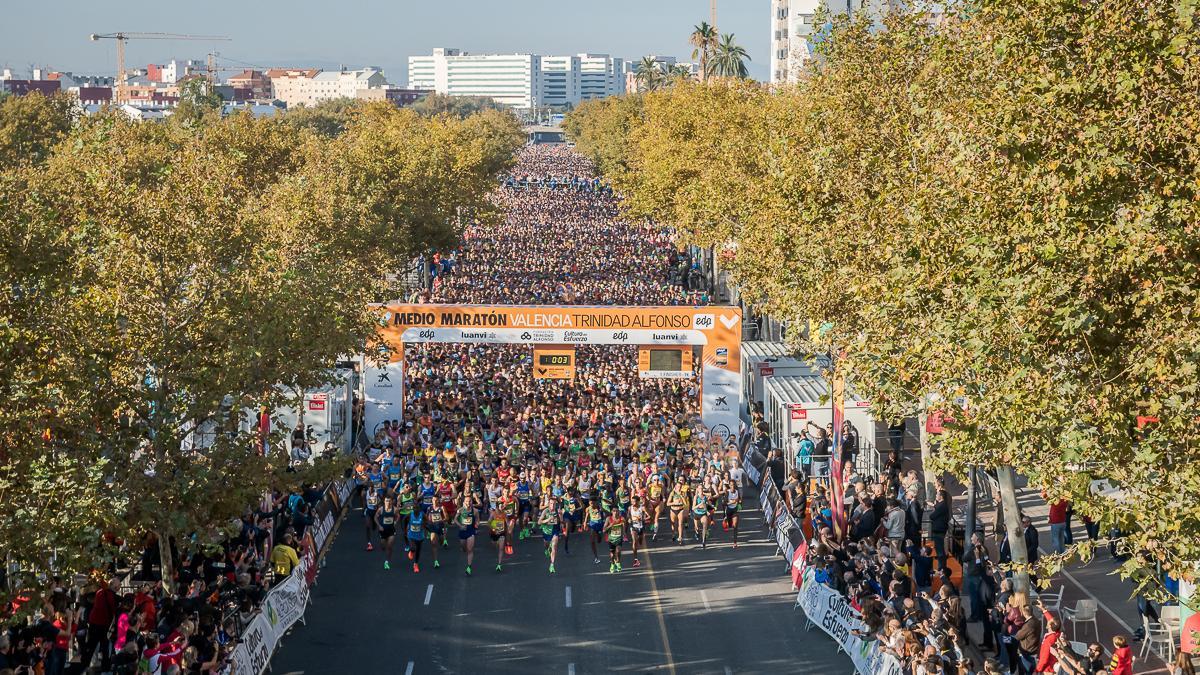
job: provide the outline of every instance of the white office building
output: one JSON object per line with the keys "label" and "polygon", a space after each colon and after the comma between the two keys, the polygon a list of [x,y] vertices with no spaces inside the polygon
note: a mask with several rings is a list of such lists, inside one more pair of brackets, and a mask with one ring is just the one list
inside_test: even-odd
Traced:
{"label": "white office building", "polygon": [[542,56],[541,61],[543,104],[549,106],[576,105],[580,102],[581,94],[581,59],[577,56]]}
{"label": "white office building", "polygon": [[605,54],[585,54],[578,54],[580,65],[580,83],[579,87],[581,100],[591,100],[621,94],[625,92],[624,61],[620,58],[615,58]]}
{"label": "white office building", "polygon": [[528,109],[548,106],[575,105],[584,100],[623,93],[622,60],[603,55],[545,56],[530,54],[501,54],[473,55],[457,49],[437,48],[428,56],[413,56],[408,58],[408,88],[413,89],[430,89],[442,94],[458,96],[484,96],[517,109]]}

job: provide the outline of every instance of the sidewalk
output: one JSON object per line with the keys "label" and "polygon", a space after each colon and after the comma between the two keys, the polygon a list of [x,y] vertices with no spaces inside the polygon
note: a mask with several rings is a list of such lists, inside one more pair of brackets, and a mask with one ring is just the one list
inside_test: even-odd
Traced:
{"label": "sidewalk", "polygon": [[[1131,597],[1133,586],[1115,574],[1120,565],[1110,557],[1106,547],[1099,547],[1095,556],[1088,564],[1071,563],[1052,579],[1049,587],[1043,593],[1057,593],[1060,587],[1064,588],[1061,608],[1074,608],[1080,599],[1091,599],[1098,603],[1099,637],[1095,636],[1090,623],[1080,625],[1078,635],[1073,631],[1070,621],[1064,621],[1064,631],[1070,640],[1086,642],[1096,641],[1103,645],[1107,653],[1111,653],[1113,636],[1123,634],[1131,638],[1141,622],[1135,599]],[[1017,501],[1022,513],[1029,516],[1038,532],[1043,552],[1050,550],[1049,505],[1040,497],[1040,491],[1025,486],[1025,478],[1017,476]],[[1135,673],[1170,673],[1168,666],[1152,649],[1145,658],[1136,658],[1134,666]],[[966,507],[966,488],[955,481],[948,481],[947,486],[954,498],[954,510]],[[977,516],[989,533],[993,531],[995,509],[989,506],[980,510]],[[1086,539],[1086,533],[1080,518],[1073,519],[1072,533],[1077,541]],[[982,635],[982,624],[971,624],[968,629],[978,645]],[[1142,642],[1131,642],[1136,656],[1141,652]],[[987,536],[989,548],[995,555],[995,539]]]}

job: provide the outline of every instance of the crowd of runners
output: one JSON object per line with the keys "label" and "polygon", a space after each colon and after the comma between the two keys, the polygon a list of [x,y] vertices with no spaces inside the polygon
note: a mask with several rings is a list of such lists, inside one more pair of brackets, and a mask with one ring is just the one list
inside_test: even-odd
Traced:
{"label": "crowd of runners", "polygon": [[[640,379],[633,347],[579,347],[574,380],[534,380],[529,345],[421,344],[406,347],[406,402],[403,417],[375,429],[371,451],[356,469],[363,488],[363,517],[367,550],[382,550],[382,566],[389,570],[402,551],[414,574],[425,564],[441,567],[441,551],[454,544],[461,549],[463,572],[473,574],[477,541],[486,535],[492,546],[487,562],[499,573],[507,560],[529,545],[542,548],[549,573],[555,573],[558,555],[582,546],[598,565],[606,548],[610,573],[642,565],[641,551],[653,540],[706,548],[714,536],[728,537],[736,548],[743,476],[735,446],[710,437],[699,416],[696,380]],[[657,305],[700,305],[707,297],[672,280],[671,269],[679,258],[668,232],[621,220],[612,193],[597,184],[591,164],[564,146],[533,145],[522,150],[513,173],[494,195],[505,215],[501,225],[469,228],[462,247],[441,270],[431,300],[442,303]]]}

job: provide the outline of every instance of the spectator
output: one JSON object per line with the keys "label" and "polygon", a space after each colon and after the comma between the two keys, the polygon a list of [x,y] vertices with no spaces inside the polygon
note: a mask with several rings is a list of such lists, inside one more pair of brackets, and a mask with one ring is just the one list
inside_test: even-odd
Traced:
{"label": "spectator", "polygon": [[945,490],[938,490],[936,494],[936,500],[932,507],[932,511],[930,515],[930,537],[933,542],[936,551],[939,567],[945,567],[947,558],[946,553],[946,535],[949,530],[950,521],[949,496]]}
{"label": "spectator", "polygon": [[1025,603],[1020,609],[1023,622],[1014,636],[1018,647],[1017,670],[1018,675],[1030,675],[1035,672],[1035,667],[1037,663],[1037,656],[1041,646],[1042,624],[1029,605]]}
{"label": "spectator", "polygon": [[109,634],[117,617],[117,591],[120,587],[120,581],[114,578],[97,590],[90,610],[87,616],[87,627],[83,645],[80,655],[80,661],[72,672],[77,674],[82,673],[88,668],[97,650],[100,650],[102,672],[110,670],[111,659]]}
{"label": "spectator", "polygon": [[1118,635],[1113,637],[1112,642],[1114,650],[1109,665],[1109,675],[1132,675],[1133,653],[1127,638],[1123,635]]}
{"label": "spectator", "polygon": [[284,535],[283,541],[273,548],[270,558],[277,581],[281,581],[287,577],[295,567],[299,565],[299,558],[294,545],[294,537],[290,533]]}

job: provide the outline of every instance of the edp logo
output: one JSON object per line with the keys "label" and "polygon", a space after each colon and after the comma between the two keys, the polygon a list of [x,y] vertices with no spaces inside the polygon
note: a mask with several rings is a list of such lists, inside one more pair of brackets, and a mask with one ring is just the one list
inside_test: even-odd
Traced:
{"label": "edp logo", "polygon": [[697,314],[694,318],[694,328],[696,329],[705,330],[713,328],[715,324],[714,314]]}

